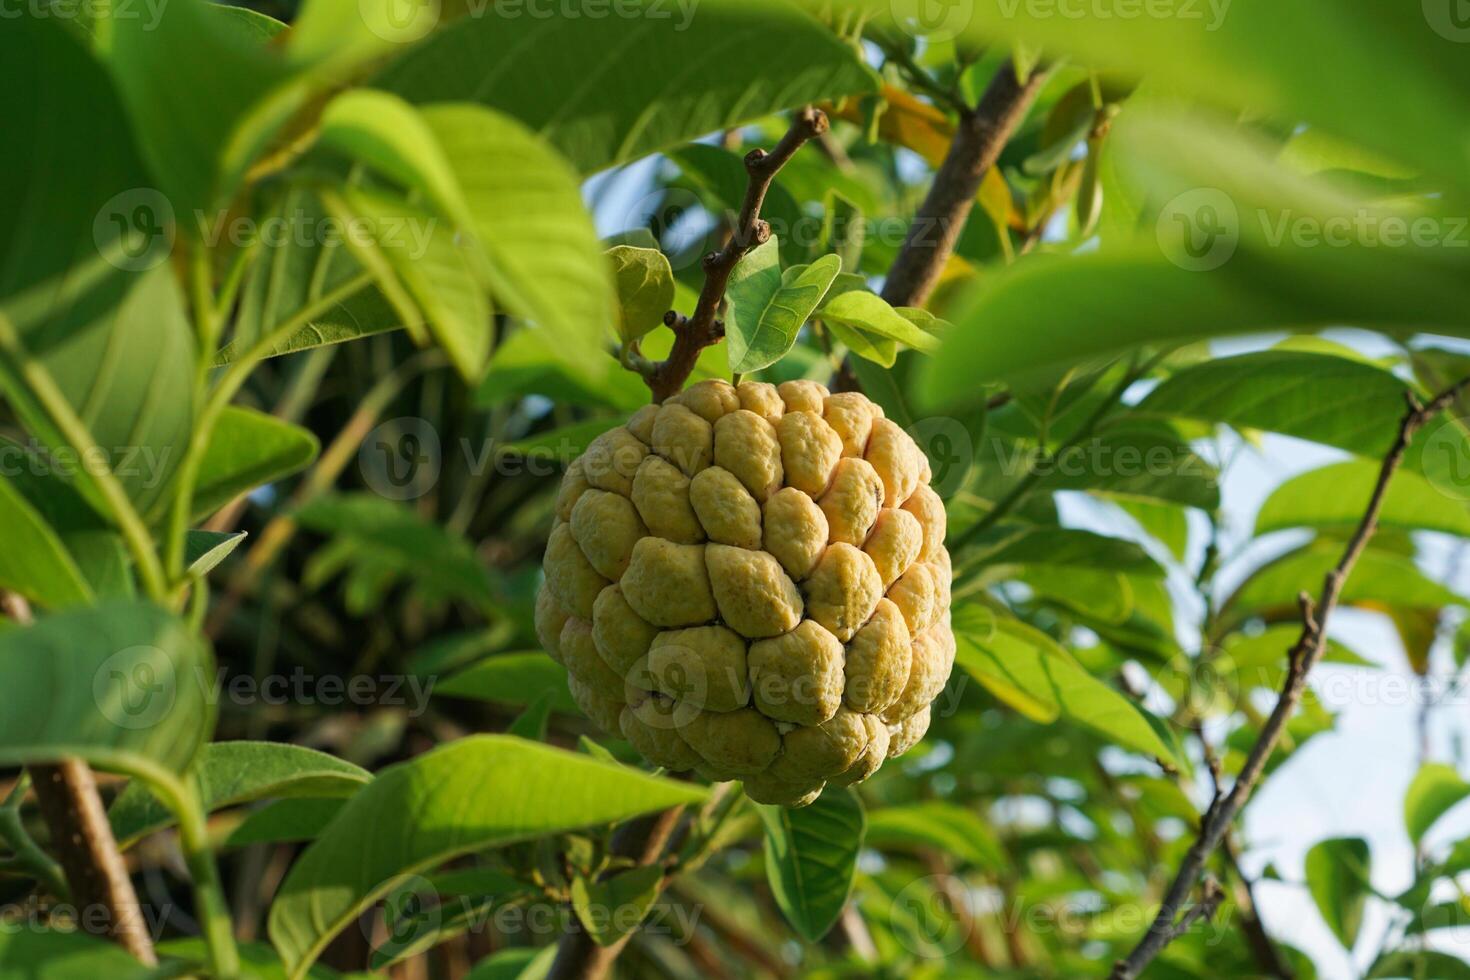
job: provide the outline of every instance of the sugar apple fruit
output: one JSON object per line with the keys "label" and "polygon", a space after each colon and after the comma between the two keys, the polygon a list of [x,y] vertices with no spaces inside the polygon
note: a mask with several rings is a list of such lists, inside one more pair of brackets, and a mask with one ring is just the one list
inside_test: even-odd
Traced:
{"label": "sugar apple fruit", "polygon": [[571,695],[598,727],[628,740],[649,762],[676,771],[692,769],[713,780],[740,779],[756,801],[800,807],[814,800],[826,784],[847,785],[861,781],[924,737],[932,704],[949,677],[956,650],[949,617],[951,574],[943,503],[931,488],[928,461],[910,436],[860,393],[832,393],[812,380],[782,383],[703,381],[600,436],[569,467],[560,488],[535,613],[541,645],[568,670]]}

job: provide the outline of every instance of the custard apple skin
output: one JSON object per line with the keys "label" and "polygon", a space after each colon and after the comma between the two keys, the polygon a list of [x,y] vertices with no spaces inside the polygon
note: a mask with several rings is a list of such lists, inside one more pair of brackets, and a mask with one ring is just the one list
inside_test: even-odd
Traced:
{"label": "custard apple skin", "polygon": [[814,381],[728,383],[710,379],[635,413],[626,425],[606,432],[569,466],[559,490],[536,611],[537,634],[548,654],[566,667],[573,698],[600,729],[627,740],[653,765],[741,782],[756,802],[796,807],[810,804],[826,787],[859,783],[922,739],[953,665],[955,646],[949,615],[951,576],[943,501],[931,487],[928,461],[910,436],[861,393],[832,393]]}

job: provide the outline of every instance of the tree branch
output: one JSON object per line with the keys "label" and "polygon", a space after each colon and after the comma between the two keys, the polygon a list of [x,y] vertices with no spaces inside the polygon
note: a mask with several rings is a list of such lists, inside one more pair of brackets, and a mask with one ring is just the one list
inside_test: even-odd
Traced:
{"label": "tree branch", "polygon": [[[71,900],[85,929],[100,925],[102,932],[147,966],[157,965],[157,959],[142,909],[113,834],[91,771],[81,759],[69,758],[53,764],[29,766],[38,805],[65,875]],[[12,592],[0,593],[0,606],[7,618],[23,626],[32,623],[31,611],[24,598]]]}
{"label": "tree branch", "polygon": [[693,369],[700,351],[723,338],[725,325],[717,318],[731,273],[744,255],[770,238],[771,228],[759,215],[764,199],[777,173],[802,145],[827,131],[829,123],[824,113],[812,107],[806,107],[797,113],[788,131],[770,152],[758,148],[749,152],[744,159],[748,182],[743,202],[728,239],[721,248],[706,255],[702,262],[705,279],[694,313],[686,319],[673,310],[665,314],[664,321],[675,333],[675,342],[667,359],[660,362],[644,362],[636,366],[651,390],[654,403],[661,402],[681,390]]}
{"label": "tree branch", "polygon": [[1007,60],[993,77],[976,108],[961,113],[955,135],[926,196],[918,208],[899,253],[887,275],[882,295],[893,306],[921,306],[928,298],[952,252],[975,201],[985,173],[995,164],[1008,141],[1028,112],[1047,75],[1047,68],[1036,68],[1024,83],[1018,81],[1013,63]]}
{"label": "tree branch", "polygon": [[1368,506],[1338,562],[1325,576],[1320,597],[1315,603],[1305,592],[1301,598],[1303,627],[1298,639],[1288,653],[1289,666],[1280,697],[1261,730],[1229,792],[1214,799],[1202,818],[1199,834],[1187,852],[1146,935],[1126,958],[1116,963],[1109,980],[1133,980],[1181,931],[1180,910],[1212,853],[1217,849],[1253,790],[1305,691],[1307,678],[1320,659],[1325,648],[1327,621],[1339,602],[1342,587],[1376,531],[1388,487],[1416,433],[1470,385],[1468,377],[1434,397],[1428,404],[1422,404],[1410,393],[1409,406],[1400,423],[1397,438],[1383,460]]}

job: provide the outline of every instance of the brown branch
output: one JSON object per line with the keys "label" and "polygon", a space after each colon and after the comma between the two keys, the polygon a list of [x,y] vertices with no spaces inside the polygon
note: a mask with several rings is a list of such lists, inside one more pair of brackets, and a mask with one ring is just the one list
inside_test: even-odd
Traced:
{"label": "brown branch", "polygon": [[941,894],[945,897],[955,921],[965,936],[965,945],[968,952],[980,965],[988,970],[996,969],[997,956],[989,947],[988,939],[975,919],[965,884],[954,874],[946,857],[937,851],[925,850],[921,856],[930,876],[934,878]]}
{"label": "brown branch", "polygon": [[640,364],[639,370],[650,389],[654,403],[661,402],[681,390],[693,369],[700,352],[724,337],[724,325],[717,318],[731,273],[744,255],[770,238],[771,228],[759,215],[767,192],[776,175],[802,145],[827,131],[829,123],[824,113],[812,107],[807,107],[798,112],[787,132],[770,152],[758,148],[749,152],[744,159],[748,182],[743,202],[728,239],[721,248],[706,255],[702,262],[705,279],[694,313],[686,319],[673,311],[666,313],[664,321],[675,333],[675,341],[668,358],[661,362]]}
{"label": "brown branch", "polygon": [[1045,67],[1034,70],[1024,83],[1019,81],[1013,64],[1009,60],[999,68],[976,107],[961,113],[955,135],[927,194],[915,214],[904,243],[886,277],[882,295],[892,306],[920,306],[927,300],[952,252],[976,199],[985,173],[996,164],[1001,152],[1029,110],[1047,75]]}
{"label": "brown branch", "polygon": [[[111,938],[146,966],[158,964],[146,920],[112,831],[91,770],[81,759],[67,758],[57,763],[29,766],[40,812],[46,824],[82,928]],[[23,597],[11,592],[0,593],[0,611],[17,624],[28,625],[32,622],[31,610]]]}
{"label": "brown branch", "polygon": [[1305,592],[1301,598],[1303,627],[1298,639],[1288,653],[1289,666],[1280,697],[1261,730],[1229,792],[1214,799],[1202,818],[1199,834],[1187,852],[1146,935],[1126,958],[1116,963],[1109,980],[1132,980],[1179,934],[1178,913],[1212,853],[1219,847],[1232,823],[1249,798],[1304,693],[1308,676],[1320,659],[1325,648],[1327,622],[1339,601],[1342,587],[1377,528],[1386,493],[1414,435],[1470,384],[1468,377],[1433,398],[1426,406],[1409,394],[1409,408],[1400,423],[1397,438],[1383,460],[1369,503],[1338,563],[1325,575],[1320,599],[1315,603]]}
{"label": "brown branch", "polygon": [[[599,946],[573,916],[567,931],[560,940],[557,954],[547,974],[547,980],[601,980],[608,975],[614,963],[633,935],[632,931],[608,946]],[[659,862],[683,811],[682,805],[626,822],[615,831],[609,849],[612,856],[630,858],[641,867]]]}

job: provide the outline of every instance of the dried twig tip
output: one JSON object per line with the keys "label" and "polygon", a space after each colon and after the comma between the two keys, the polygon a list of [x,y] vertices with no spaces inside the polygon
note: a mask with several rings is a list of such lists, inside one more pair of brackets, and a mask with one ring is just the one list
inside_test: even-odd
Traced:
{"label": "dried twig tip", "polygon": [[808,137],[815,137],[828,131],[830,124],[827,115],[818,108],[807,106],[798,115],[798,119],[806,129]]}

